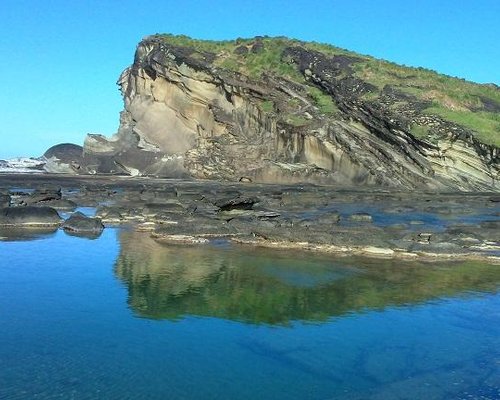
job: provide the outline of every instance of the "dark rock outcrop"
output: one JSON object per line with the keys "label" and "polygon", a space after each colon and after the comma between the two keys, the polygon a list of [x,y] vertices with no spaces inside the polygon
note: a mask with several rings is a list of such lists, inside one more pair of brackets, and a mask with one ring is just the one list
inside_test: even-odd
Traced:
{"label": "dark rock outcrop", "polygon": [[61,218],[55,209],[48,207],[37,207],[27,206],[25,207],[9,207],[0,209],[0,226],[27,227],[57,226],[61,223]]}

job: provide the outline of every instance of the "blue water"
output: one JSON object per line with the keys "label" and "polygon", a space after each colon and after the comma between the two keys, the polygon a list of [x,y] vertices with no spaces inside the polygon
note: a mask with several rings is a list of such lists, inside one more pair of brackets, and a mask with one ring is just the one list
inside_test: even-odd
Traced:
{"label": "blue water", "polygon": [[478,263],[433,265],[327,257],[305,253],[275,252],[224,245],[188,247],[162,247],[145,234],[106,229],[100,239],[90,240],[68,236],[59,231],[27,241],[0,242],[0,399],[413,399],[500,399],[500,266],[489,266]]}

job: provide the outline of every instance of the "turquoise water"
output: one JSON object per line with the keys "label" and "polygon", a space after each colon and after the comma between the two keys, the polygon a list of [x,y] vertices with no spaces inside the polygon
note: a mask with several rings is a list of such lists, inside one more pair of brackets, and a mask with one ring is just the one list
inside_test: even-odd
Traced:
{"label": "turquoise water", "polygon": [[147,234],[107,229],[99,239],[91,240],[67,236],[61,231],[31,236],[28,241],[0,241],[0,399],[415,399],[500,399],[500,267],[477,263],[431,264],[409,264],[393,261],[372,261],[231,246],[223,242],[207,246],[188,247],[162,246],[150,239]]}

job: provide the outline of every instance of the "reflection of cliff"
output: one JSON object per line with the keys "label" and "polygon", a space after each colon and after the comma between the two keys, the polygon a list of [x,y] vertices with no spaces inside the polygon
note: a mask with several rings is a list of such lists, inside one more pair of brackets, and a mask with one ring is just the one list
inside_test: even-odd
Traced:
{"label": "reflection of cliff", "polygon": [[339,263],[310,255],[303,259],[279,253],[272,258],[270,251],[251,249],[217,249],[208,246],[182,247],[160,245],[143,233],[125,232],[120,235],[121,249],[116,265],[116,274],[129,288],[129,306],[140,316],[158,319],[164,318],[173,319],[188,315],[206,316],[238,320],[255,323],[283,324],[293,320],[321,321],[331,317],[365,309],[381,309],[385,307],[417,303],[444,296],[455,296],[472,291],[496,291],[500,286],[500,270],[498,266],[475,263],[450,264],[437,267],[426,264],[404,264],[395,261],[357,262],[340,259]]}

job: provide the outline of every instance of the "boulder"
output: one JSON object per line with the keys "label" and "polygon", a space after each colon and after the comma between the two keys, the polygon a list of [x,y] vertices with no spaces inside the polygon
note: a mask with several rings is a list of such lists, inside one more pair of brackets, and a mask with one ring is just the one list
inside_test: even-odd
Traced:
{"label": "boulder", "polygon": [[40,226],[55,226],[59,225],[62,219],[54,208],[48,207],[38,207],[26,206],[24,207],[9,207],[0,209],[0,226],[5,226],[26,227],[33,226],[35,227]]}
{"label": "boulder", "polygon": [[88,217],[80,212],[76,212],[69,217],[63,224],[62,226],[65,231],[76,233],[100,233],[104,228],[101,219],[96,217]]}
{"label": "boulder", "polygon": [[48,149],[44,154],[46,161],[44,168],[47,172],[54,173],[74,173],[79,171],[82,162],[83,154],[83,147],[81,146],[69,143],[62,143],[54,146]]}

